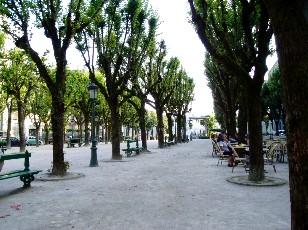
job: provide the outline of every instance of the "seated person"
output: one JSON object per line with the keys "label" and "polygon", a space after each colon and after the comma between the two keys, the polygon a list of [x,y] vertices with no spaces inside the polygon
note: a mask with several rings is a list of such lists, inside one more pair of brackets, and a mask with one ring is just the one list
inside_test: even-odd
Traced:
{"label": "seated person", "polygon": [[245,137],[246,144],[249,146],[249,134],[246,134]]}
{"label": "seated person", "polygon": [[229,144],[230,144],[227,139],[227,135],[225,134],[222,135],[223,139],[224,140],[220,141],[220,147],[223,152],[224,150],[223,155],[228,155],[228,165],[229,167],[233,167],[233,155],[232,157],[233,152],[231,148],[230,149]]}
{"label": "seated person", "polygon": [[217,139],[217,134],[213,133],[211,136],[213,148],[212,156],[214,157],[213,154],[217,155],[220,151],[220,147],[218,142]]}
{"label": "seated person", "polygon": [[217,138],[217,142],[220,143],[223,139],[223,135],[224,134],[220,133]]}
{"label": "seated person", "polygon": [[215,133],[214,132],[211,136],[212,141],[216,143],[217,143],[217,134]]}
{"label": "seated person", "polygon": [[229,137],[230,144],[231,143],[237,143],[238,141],[238,135],[236,132],[235,137]]}

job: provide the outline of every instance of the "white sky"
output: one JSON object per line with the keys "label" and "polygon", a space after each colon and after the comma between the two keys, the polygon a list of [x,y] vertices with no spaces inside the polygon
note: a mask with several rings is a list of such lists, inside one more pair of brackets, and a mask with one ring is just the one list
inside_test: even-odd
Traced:
{"label": "white sky", "polygon": [[[189,6],[186,0],[149,0],[149,2],[155,10],[157,10],[161,23],[158,33],[161,33],[161,37],[166,41],[167,48],[169,48],[169,54],[172,56],[177,56],[189,76],[193,78],[196,85],[195,88],[195,100],[192,105],[192,115],[198,116],[207,115],[213,113],[213,100],[211,92],[207,85],[207,81],[204,72],[204,65],[203,67],[205,49],[191,24],[188,22],[189,18]],[[270,70],[277,59],[276,54],[273,57],[269,57],[267,61],[268,69]],[[266,73],[265,79],[267,79],[267,75]]]}
{"label": "white sky", "polygon": [[195,100],[192,104],[192,114],[196,116],[207,115],[213,113],[213,101],[210,89],[207,86],[206,78],[205,78],[203,65],[205,49],[198,37],[192,26],[188,21],[189,20],[187,0],[149,0],[149,4],[151,4],[154,10],[157,10],[161,23],[158,32],[165,41],[167,46],[169,55],[178,57],[183,67],[191,78],[193,78],[195,83]]}

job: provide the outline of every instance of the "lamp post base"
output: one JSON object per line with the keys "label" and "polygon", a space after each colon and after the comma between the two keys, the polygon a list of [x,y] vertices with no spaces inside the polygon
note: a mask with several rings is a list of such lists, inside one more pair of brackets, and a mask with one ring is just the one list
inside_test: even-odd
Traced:
{"label": "lamp post base", "polygon": [[88,166],[93,167],[98,167],[97,152],[96,141],[92,141],[91,154],[90,165]]}

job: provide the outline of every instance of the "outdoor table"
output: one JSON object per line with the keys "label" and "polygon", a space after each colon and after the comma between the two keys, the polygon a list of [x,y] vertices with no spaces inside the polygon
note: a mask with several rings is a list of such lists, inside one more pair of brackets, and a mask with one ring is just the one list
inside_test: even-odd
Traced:
{"label": "outdoor table", "polygon": [[[263,152],[266,152],[270,149],[267,148],[263,148]],[[245,151],[249,152],[249,147],[247,147],[246,146]]]}
{"label": "outdoor table", "polygon": [[240,157],[244,157],[244,155],[248,154],[246,153],[245,153],[247,146],[248,145],[235,145],[237,146],[233,146],[233,147],[239,156]]}

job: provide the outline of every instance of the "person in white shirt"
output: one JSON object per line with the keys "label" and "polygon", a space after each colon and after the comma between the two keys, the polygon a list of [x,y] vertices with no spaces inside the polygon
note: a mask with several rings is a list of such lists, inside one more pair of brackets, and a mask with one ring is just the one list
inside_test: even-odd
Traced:
{"label": "person in white shirt", "polygon": [[227,135],[225,134],[221,135],[223,136],[223,140],[221,141],[220,142],[220,149],[225,152],[223,152],[223,155],[228,155],[228,165],[229,167],[233,167],[233,158],[232,153],[233,153],[231,148],[229,146],[230,144],[227,138]]}

